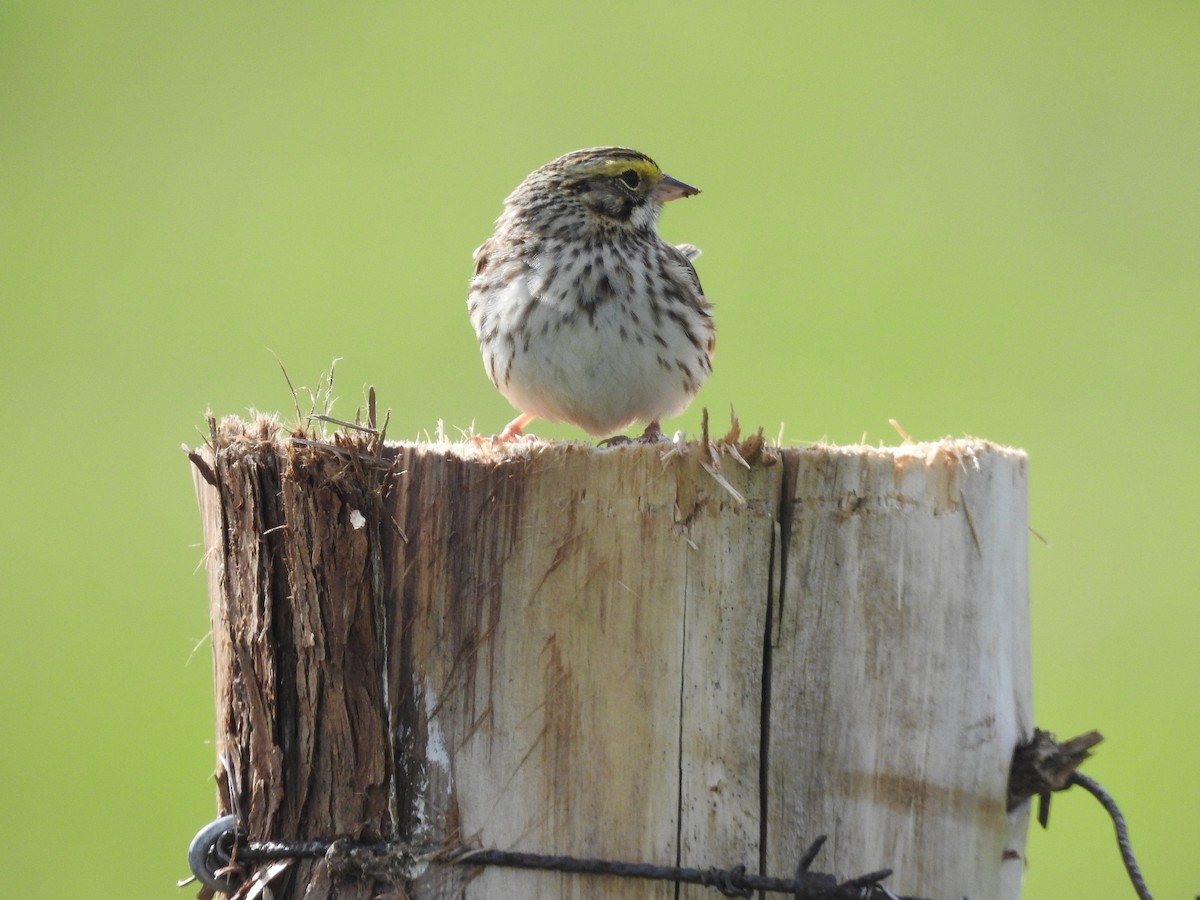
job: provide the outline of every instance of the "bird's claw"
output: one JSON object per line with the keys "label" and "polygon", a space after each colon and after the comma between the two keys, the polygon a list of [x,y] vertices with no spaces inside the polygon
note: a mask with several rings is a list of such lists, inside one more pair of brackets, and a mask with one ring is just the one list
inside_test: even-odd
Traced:
{"label": "bird's claw", "polygon": [[670,440],[663,433],[658,422],[654,421],[648,425],[641,436],[633,438],[623,435],[617,435],[598,442],[597,447],[603,447],[622,446],[634,444],[651,445]]}

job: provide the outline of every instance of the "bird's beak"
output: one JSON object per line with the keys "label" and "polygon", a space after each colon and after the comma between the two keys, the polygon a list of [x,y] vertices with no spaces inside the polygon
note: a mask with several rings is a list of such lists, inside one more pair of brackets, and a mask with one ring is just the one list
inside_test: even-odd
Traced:
{"label": "bird's beak", "polygon": [[651,199],[661,203],[698,194],[700,190],[677,180],[668,175],[664,174],[651,193]]}

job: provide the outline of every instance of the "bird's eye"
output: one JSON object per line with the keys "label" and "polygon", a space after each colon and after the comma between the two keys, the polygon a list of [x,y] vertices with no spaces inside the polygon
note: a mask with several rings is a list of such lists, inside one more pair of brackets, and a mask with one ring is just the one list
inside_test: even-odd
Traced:
{"label": "bird's eye", "polygon": [[617,177],[628,187],[635,190],[639,185],[640,181],[640,176],[635,170],[629,169]]}

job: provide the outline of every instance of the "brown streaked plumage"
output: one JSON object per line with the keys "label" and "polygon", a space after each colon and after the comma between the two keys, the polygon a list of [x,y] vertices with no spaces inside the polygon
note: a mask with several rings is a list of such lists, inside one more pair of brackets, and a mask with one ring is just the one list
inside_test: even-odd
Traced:
{"label": "brown streaked plumage", "polygon": [[646,438],[659,436],[658,421],[684,410],[710,372],[715,336],[710,307],[691,262],[700,254],[692,245],[671,246],[657,235],[656,222],[662,203],[700,192],[664,174],[649,156],[627,148],[600,147],[568,153],[531,173],[508,197],[493,236],[476,250],[467,308],[479,341],[486,371],[499,390],[521,413],[496,439],[513,439],[536,417],[569,422],[594,435],[612,434],[635,422],[646,423]]}

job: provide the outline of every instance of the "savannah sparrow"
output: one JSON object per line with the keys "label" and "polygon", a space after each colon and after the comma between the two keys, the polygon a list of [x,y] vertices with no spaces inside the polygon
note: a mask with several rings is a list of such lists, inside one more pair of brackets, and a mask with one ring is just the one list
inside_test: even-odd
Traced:
{"label": "savannah sparrow", "polygon": [[667,175],[648,156],[627,148],[607,147],[572,151],[534,171],[508,197],[493,236],[476,250],[467,306],[490,380],[521,413],[496,439],[514,439],[536,417],[571,423],[594,435],[611,434],[636,421],[647,424],[645,439],[659,438],[659,420],[682,412],[710,372],[715,340],[711,311],[691,262],[700,252],[690,245],[671,246],[657,235],[656,224],[662,203],[700,192]]}

